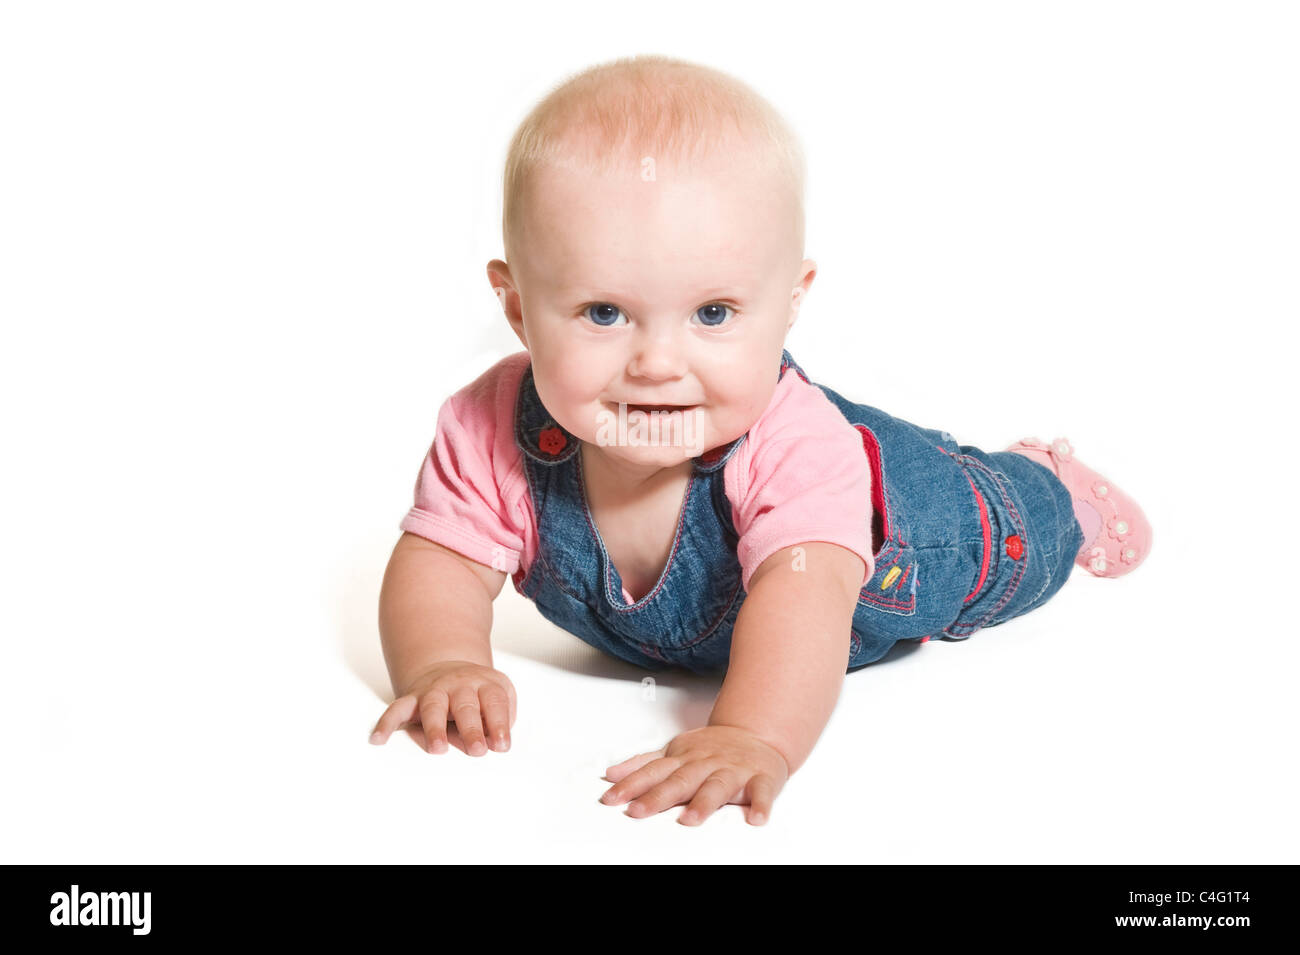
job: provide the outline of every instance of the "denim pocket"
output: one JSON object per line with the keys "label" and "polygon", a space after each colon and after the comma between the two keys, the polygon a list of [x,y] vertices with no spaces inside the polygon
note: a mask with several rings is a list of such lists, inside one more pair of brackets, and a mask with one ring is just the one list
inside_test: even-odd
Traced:
{"label": "denim pocket", "polygon": [[860,434],[871,471],[872,499],[872,543],[876,546],[873,575],[860,589],[858,603],[889,613],[905,616],[915,613],[917,602],[917,582],[919,576],[915,552],[905,541],[907,530],[903,524],[902,511],[896,504],[882,461],[880,442],[872,428],[862,422],[854,422],[853,426]]}
{"label": "denim pocket", "polygon": [[901,545],[890,538],[875,556],[875,570],[872,576],[860,590],[858,600],[859,605],[868,605],[877,610],[903,616],[909,616],[916,612],[919,571],[915,553],[911,547]]}
{"label": "denim pocket", "polygon": [[1038,542],[1030,539],[1019,500],[1003,477],[971,454],[956,457],[967,473],[980,513],[982,540],[979,575],[956,620],[944,631],[946,635],[961,639],[1004,618],[1009,606],[1027,583],[1026,578],[1031,565],[1039,559]]}

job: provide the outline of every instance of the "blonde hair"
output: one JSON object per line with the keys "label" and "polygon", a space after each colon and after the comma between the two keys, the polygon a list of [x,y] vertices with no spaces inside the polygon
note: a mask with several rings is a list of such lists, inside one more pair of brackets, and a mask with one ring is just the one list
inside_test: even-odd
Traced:
{"label": "blonde hair", "polygon": [[502,229],[507,260],[512,252],[511,239],[518,233],[524,194],[532,171],[543,165],[565,166],[598,175],[624,170],[640,177],[642,157],[674,157],[685,163],[706,155],[721,145],[739,138],[753,142],[766,154],[763,158],[786,179],[796,200],[800,247],[802,243],[805,168],[802,150],[795,134],[772,105],[742,81],[709,67],[661,55],[643,54],[596,65],[568,78],[549,92],[520,123],[509,145],[503,179]]}

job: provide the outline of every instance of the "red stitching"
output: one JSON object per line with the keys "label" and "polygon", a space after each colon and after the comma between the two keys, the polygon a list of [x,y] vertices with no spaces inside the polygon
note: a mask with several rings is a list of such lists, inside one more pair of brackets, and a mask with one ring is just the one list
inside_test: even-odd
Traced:
{"label": "red stitching", "polygon": [[884,609],[892,609],[912,611],[916,608],[916,602],[915,595],[910,595],[906,601],[878,599],[870,595],[863,595],[859,597],[859,603],[866,603]]}
{"label": "red stitching", "polygon": [[[951,624],[943,629],[943,633],[956,638],[968,636],[981,629],[1011,601],[1018,589],[1019,584],[1027,571],[1029,561],[1014,561],[1014,570],[1004,592],[996,605],[989,610],[977,621]],[[973,456],[955,454],[936,444],[938,449],[962,466],[964,473],[968,467],[977,468],[987,477],[997,491],[1012,520],[1016,530],[1023,538],[1027,537],[1027,529],[1014,504],[1002,484],[990,469]],[[967,474],[968,480],[973,484],[971,477]]]}
{"label": "red stitching", "polygon": [[[1019,585],[1027,571],[1029,561],[1015,561],[1013,574],[997,604],[976,621],[960,625],[953,623],[952,628],[969,627],[965,635],[972,634],[985,626],[1003,609],[1009,604],[1018,590]],[[987,477],[997,491],[1012,520],[1017,531],[1027,537],[1027,527],[1016,509],[1005,488],[990,469],[972,456],[962,455],[959,459],[964,463],[977,468]],[[945,631],[957,636],[955,629]]]}
{"label": "red stitching", "polygon": [[980,517],[983,546],[980,575],[973,589],[964,599],[963,603],[967,603],[973,599],[983,586],[986,580],[990,561],[991,539],[991,529],[984,499],[977,489],[968,472],[963,468],[962,473],[966,476],[977,501]]}

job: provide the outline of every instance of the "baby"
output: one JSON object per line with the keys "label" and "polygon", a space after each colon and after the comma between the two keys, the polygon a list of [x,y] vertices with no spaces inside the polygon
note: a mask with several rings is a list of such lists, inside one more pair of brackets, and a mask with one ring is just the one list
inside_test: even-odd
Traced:
{"label": "baby", "polygon": [[1064,585],[1075,563],[1101,577],[1133,571],[1148,555],[1152,529],[1134,500],[1078,460],[1068,442],[1025,440],[993,454],[889,415],[813,382],[783,346],[817,271],[804,256],[803,161],[797,142],[773,108],[745,85],[712,69],[664,57],[642,56],[593,67],[557,88],[527,116],[512,140],[505,171],[503,226],[506,259],[488,262],[487,276],[524,351],[503,359],[445,401],[379,598],[381,636],[395,695],[370,739],[381,744],[402,724],[418,724],[428,752],[447,752],[449,735],[471,756],[509,749],[517,699],[511,680],[492,666],[491,606],[507,575],[545,617],[601,650],[645,668],[726,672],[708,723],[607,769],[605,801],[641,818],[686,803],[678,822],[697,825],[726,803],[740,804],[750,824],[763,824],[786,780],[807,758],[835,706],[845,674],[881,658],[898,640],[961,639],[1039,607]]}

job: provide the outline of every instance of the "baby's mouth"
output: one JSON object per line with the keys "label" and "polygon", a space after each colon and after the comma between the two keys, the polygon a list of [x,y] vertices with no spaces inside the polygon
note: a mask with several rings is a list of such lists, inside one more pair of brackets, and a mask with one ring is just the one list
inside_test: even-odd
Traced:
{"label": "baby's mouth", "polygon": [[626,404],[625,406],[628,413],[635,411],[640,411],[644,413],[658,412],[661,413],[670,413],[676,411],[686,412],[696,406],[690,405],[644,405]]}

